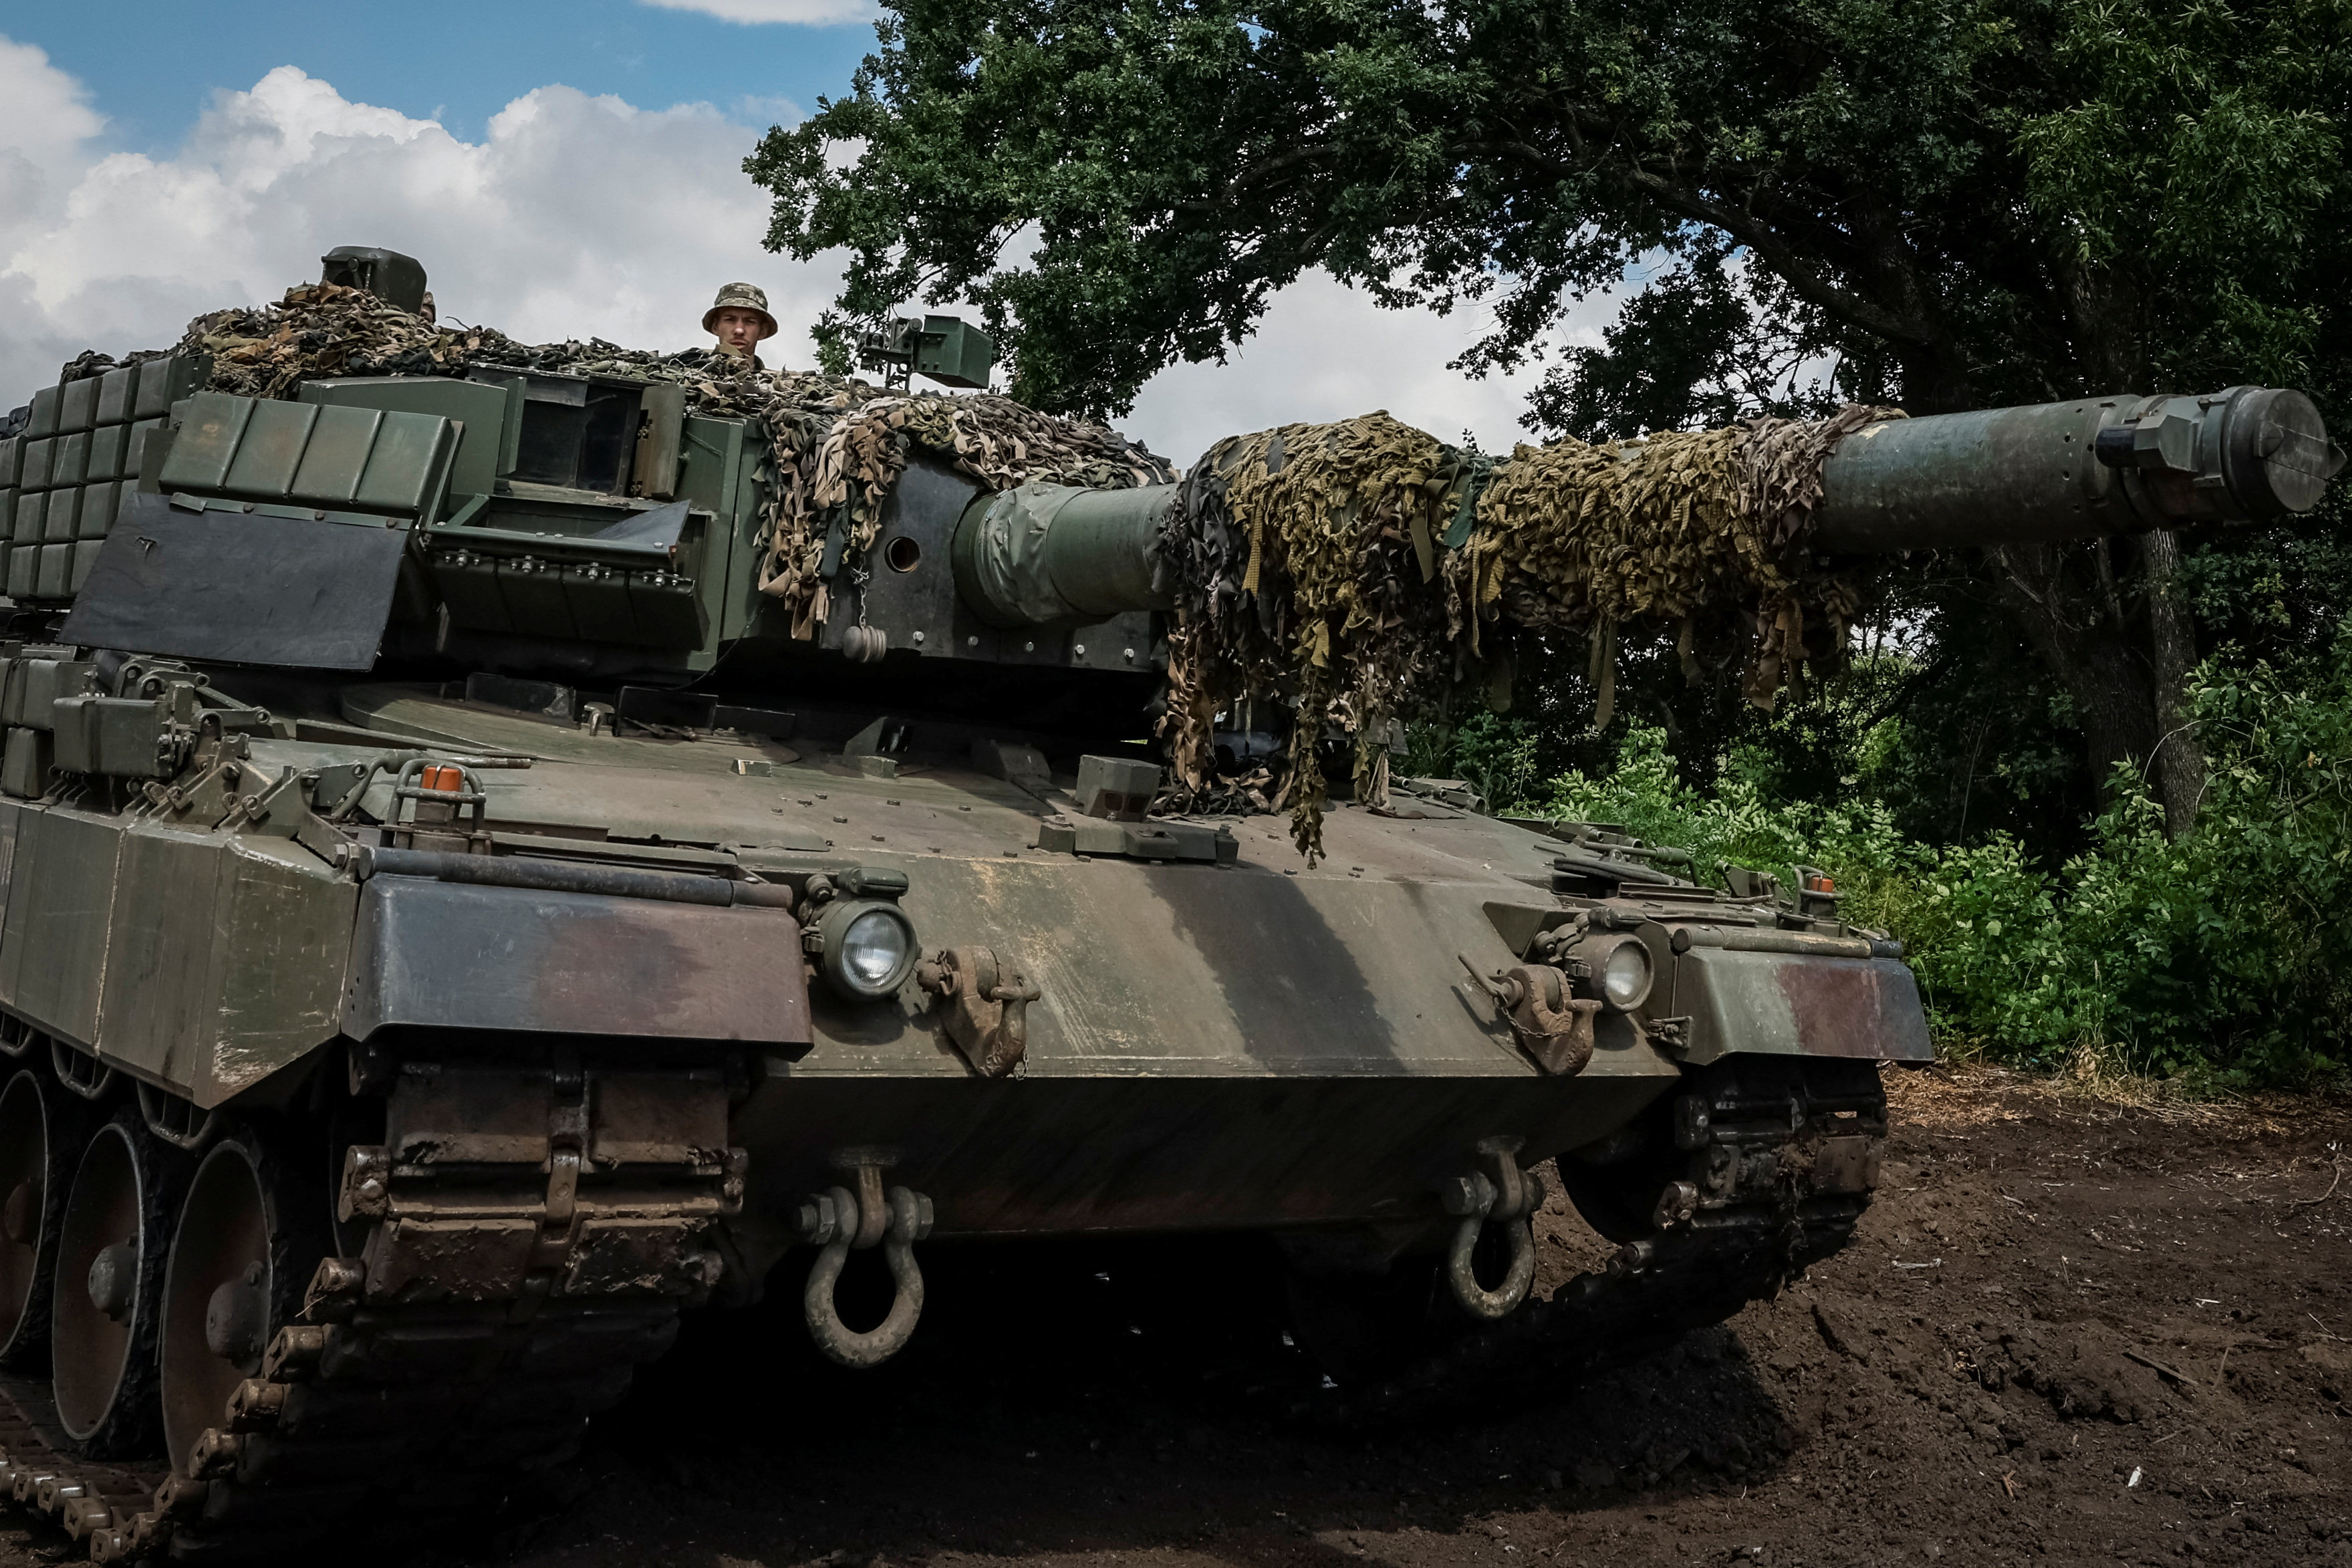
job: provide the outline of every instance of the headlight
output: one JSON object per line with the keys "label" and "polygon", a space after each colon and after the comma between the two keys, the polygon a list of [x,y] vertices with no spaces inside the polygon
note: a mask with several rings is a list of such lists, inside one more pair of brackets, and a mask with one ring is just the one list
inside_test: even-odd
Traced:
{"label": "headlight", "polygon": [[889,995],[904,984],[915,965],[919,952],[910,921],[895,903],[874,900],[836,900],[822,910],[814,926],[821,946],[823,973],[837,992],[854,1000],[872,1000]]}
{"label": "headlight", "polygon": [[1603,1000],[1617,1011],[1633,1011],[1647,998],[1653,984],[1653,968],[1647,950],[1639,939],[1628,938],[1619,942],[1602,962],[1599,976]]}
{"label": "headlight", "polygon": [[885,989],[889,978],[900,966],[912,946],[904,921],[883,910],[869,910],[852,921],[843,935],[843,964],[853,984],[872,992]]}

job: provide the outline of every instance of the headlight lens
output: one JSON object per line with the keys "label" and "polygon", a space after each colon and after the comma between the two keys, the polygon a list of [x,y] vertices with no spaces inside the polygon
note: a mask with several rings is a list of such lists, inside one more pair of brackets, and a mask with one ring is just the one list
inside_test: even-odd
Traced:
{"label": "headlight lens", "polygon": [[863,989],[880,989],[900,964],[909,950],[908,933],[901,920],[883,910],[871,910],[851,921],[842,939],[842,961],[845,971]]}
{"label": "headlight lens", "polygon": [[876,1000],[895,993],[909,977],[919,955],[910,921],[896,904],[885,900],[838,900],[824,907],[815,922],[824,974],[835,992],[858,1002]]}
{"label": "headlight lens", "polygon": [[1653,969],[1647,950],[1640,941],[1630,939],[1620,942],[1603,962],[1600,979],[1604,1000],[1618,1011],[1632,1011],[1645,1000],[1653,984]]}

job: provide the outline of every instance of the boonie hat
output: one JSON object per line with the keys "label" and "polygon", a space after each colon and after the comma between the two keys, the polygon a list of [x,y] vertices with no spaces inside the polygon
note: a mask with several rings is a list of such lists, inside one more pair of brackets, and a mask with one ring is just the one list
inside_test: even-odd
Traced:
{"label": "boonie hat", "polygon": [[702,326],[706,332],[714,331],[713,321],[719,310],[726,309],[746,310],[756,313],[765,324],[762,338],[775,335],[779,325],[768,310],[763,289],[746,282],[730,282],[720,289],[711,308],[703,318]]}

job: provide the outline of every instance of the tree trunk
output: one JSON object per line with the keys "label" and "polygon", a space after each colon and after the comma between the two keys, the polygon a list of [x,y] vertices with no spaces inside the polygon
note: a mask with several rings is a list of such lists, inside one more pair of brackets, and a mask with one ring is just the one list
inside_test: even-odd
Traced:
{"label": "tree trunk", "polygon": [[1998,595],[2075,705],[2090,763],[2102,781],[2118,762],[2140,768],[2164,807],[2167,834],[2177,837],[2193,825],[2205,784],[2205,759],[2181,702],[2187,673],[2194,662],[2193,628],[2176,590],[2179,542],[2174,531],[2144,534],[2139,542],[2147,624],[2144,635],[2100,556],[2095,573],[2069,573],[2070,551],[2059,546],[2009,546],[1990,552]]}
{"label": "tree trunk", "polygon": [[2152,753],[2158,735],[2154,698],[2146,661],[2134,647],[2127,630],[2105,613],[2100,595],[2069,582],[2063,551],[2046,545],[2011,545],[1990,552],[1997,593],[2049,670],[2059,679],[2074,703],[2084,734],[2088,761],[2102,781],[2117,762],[2141,763]]}
{"label": "tree trunk", "polygon": [[2151,643],[2154,713],[2158,734],[2155,760],[2158,788],[2164,805],[2168,836],[2178,837],[2193,826],[2206,783],[2206,764],[2200,739],[2183,704],[2187,677],[2196,659],[2193,624],[2178,594],[2179,540],[2177,531],[2162,530],[2146,534],[2141,542]]}
{"label": "tree trunk", "polygon": [[[2013,547],[1991,552],[2000,597],[2074,700],[2081,718],[2091,763],[2102,782],[2118,761],[2139,766],[2163,805],[2167,834],[2176,837],[2192,827],[2205,785],[2205,758],[2181,703],[2187,677],[2196,659],[2192,620],[2176,591],[2180,543],[2176,531],[2156,531],[2137,541],[2146,613],[2144,632],[2137,605],[2113,557],[2118,542],[2101,540],[2089,546],[2092,582],[2067,568],[2081,553],[2066,547]],[[2123,392],[2138,383],[2147,371],[2135,295],[2105,268],[2081,265],[2062,250],[2053,261],[2083,381],[2093,393]]]}

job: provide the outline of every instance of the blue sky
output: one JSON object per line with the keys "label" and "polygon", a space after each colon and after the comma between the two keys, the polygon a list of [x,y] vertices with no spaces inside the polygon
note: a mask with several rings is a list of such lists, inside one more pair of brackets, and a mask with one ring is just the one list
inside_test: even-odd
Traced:
{"label": "blue sky", "polygon": [[394,7],[323,5],[317,0],[245,0],[230,5],[152,0],[10,6],[0,32],[44,48],[54,63],[89,86],[115,149],[159,154],[174,147],[217,90],[247,89],[274,67],[290,64],[330,82],[347,99],[394,109],[414,119],[440,121],[457,138],[478,142],[490,115],[530,89],[556,83],[652,109],[702,100],[751,125],[788,114],[775,100],[812,110],[819,95],[845,95],[856,65],[875,42],[869,19],[825,25],[746,25],[632,0],[414,0]]}

